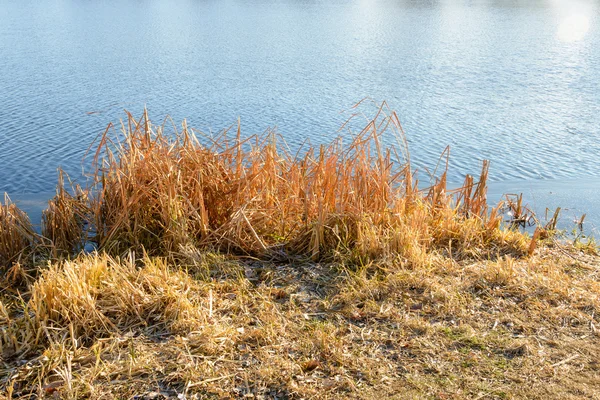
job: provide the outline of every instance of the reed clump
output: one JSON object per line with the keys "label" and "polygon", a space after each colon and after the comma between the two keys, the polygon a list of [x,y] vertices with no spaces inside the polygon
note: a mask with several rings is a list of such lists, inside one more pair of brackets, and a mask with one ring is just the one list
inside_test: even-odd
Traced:
{"label": "reed clump", "polygon": [[136,260],[132,255],[125,259],[113,259],[106,255],[79,256],[76,260],[51,263],[40,275],[27,293],[28,301],[22,304],[24,317],[8,318],[10,329],[4,331],[0,341],[0,353],[7,355],[14,354],[24,354],[38,346],[58,341],[67,333],[72,341],[82,344],[90,343],[97,339],[134,332],[157,336],[183,332],[206,322],[207,315],[200,306],[207,299],[207,294],[186,272],[170,269],[162,259],[148,259]]}
{"label": "reed clump", "polygon": [[17,263],[28,264],[31,256],[34,252],[37,244],[37,236],[28,216],[13,203],[5,193],[4,204],[0,203],[0,271],[5,272],[10,269]]}
{"label": "reed clump", "polygon": [[70,193],[65,186],[64,177],[64,172],[59,169],[59,178],[56,190],[56,194],[48,203],[48,207],[42,212],[42,236],[48,241],[48,247],[52,252],[54,257],[67,256],[78,253],[83,247],[85,243],[86,233],[86,229],[90,218],[88,205],[86,200],[87,192],[80,187],[69,182],[72,189],[73,194]]}
{"label": "reed clump", "polygon": [[[95,183],[85,207],[91,211],[91,223],[99,247],[115,254],[142,248],[154,255],[174,254],[186,246],[252,255],[269,256],[281,251],[308,256],[316,260],[349,253],[372,257],[397,253],[425,253],[436,248],[454,246],[457,256],[474,247],[485,254],[523,252],[522,236],[500,228],[498,209],[489,210],[486,200],[486,184],[488,165],[484,166],[478,182],[469,175],[462,188],[449,193],[444,172],[432,187],[421,190],[411,168],[407,149],[383,148],[383,136],[394,137],[407,146],[397,115],[383,105],[373,120],[346,145],[341,138],[326,146],[309,146],[292,155],[274,132],[242,139],[239,125],[234,134],[227,130],[210,139],[190,129],[184,123],[180,131],[165,133],[165,126],[153,126],[146,113],[138,121],[129,114],[126,122],[121,124],[121,135],[111,135],[112,129],[107,129],[100,141],[95,154]],[[77,231],[66,218],[63,231]]]}

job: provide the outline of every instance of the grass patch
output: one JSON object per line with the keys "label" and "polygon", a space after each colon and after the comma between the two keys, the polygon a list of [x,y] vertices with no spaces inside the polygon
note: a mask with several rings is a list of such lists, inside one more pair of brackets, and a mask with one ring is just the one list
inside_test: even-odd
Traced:
{"label": "grass patch", "polygon": [[[486,201],[487,162],[477,180],[469,175],[461,188],[449,192],[443,170],[430,186],[420,189],[406,149],[382,148],[383,135],[394,134],[405,144],[398,117],[384,106],[348,144],[338,139],[328,146],[308,147],[292,155],[274,133],[242,139],[240,130],[223,132],[209,140],[185,126],[172,132],[151,123],[146,113],[138,121],[129,114],[118,135],[109,127],[96,144],[92,187],[67,189],[61,173],[56,195],[43,215],[42,235],[35,234],[26,215],[6,199],[0,210],[0,264],[5,272],[0,289],[0,385],[4,398],[290,398],[593,398],[599,396],[600,338],[596,327],[600,302],[600,262],[593,242],[564,245],[548,238],[553,227],[542,228],[532,237],[503,222],[498,208],[490,210]],[[92,241],[99,251],[86,255],[77,253]],[[519,200],[511,207],[523,209]]]}

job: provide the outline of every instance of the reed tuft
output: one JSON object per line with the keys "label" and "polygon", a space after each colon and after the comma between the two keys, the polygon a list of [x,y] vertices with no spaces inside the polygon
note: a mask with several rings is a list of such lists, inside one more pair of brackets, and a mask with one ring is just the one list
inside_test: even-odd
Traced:
{"label": "reed tuft", "polygon": [[85,243],[85,228],[89,219],[89,211],[86,197],[88,193],[78,186],[71,185],[73,194],[69,193],[65,187],[64,178],[64,172],[59,169],[59,178],[56,190],[56,195],[48,203],[48,208],[42,212],[42,235],[49,240],[49,247],[56,258],[60,255],[67,256],[73,254],[77,254],[83,247]]}
{"label": "reed tuft", "polygon": [[9,197],[5,193],[4,200],[4,204],[0,204],[0,270],[6,271],[18,263],[27,263],[30,257],[34,252],[37,240],[36,234],[30,221],[28,216],[13,203],[11,201]]}
{"label": "reed tuft", "polygon": [[77,346],[105,337],[136,331],[159,336],[188,331],[193,327],[199,327],[207,317],[199,305],[207,296],[186,272],[170,270],[164,260],[144,258],[138,267],[133,256],[120,260],[104,255],[93,254],[79,257],[73,260],[52,263],[41,274],[30,289],[29,300],[21,305],[27,315],[12,321],[11,328],[0,336],[0,350],[7,354],[25,354],[32,348],[64,339],[65,332]]}
{"label": "reed tuft", "polygon": [[[121,124],[121,135],[110,135],[111,129],[106,130],[96,150],[95,186],[89,204],[99,247],[115,254],[121,254],[129,249],[144,249],[155,256],[174,253],[187,246],[244,254],[268,256],[282,249],[287,253],[304,255],[316,260],[358,251],[362,256],[377,257],[393,253],[422,254],[441,247],[458,246],[460,254],[466,248],[488,249],[488,253],[525,252],[523,245],[517,237],[501,230],[498,209],[489,210],[486,199],[487,162],[478,180],[468,176],[463,187],[451,192],[446,185],[446,170],[433,186],[420,190],[410,164],[406,141],[396,113],[387,109],[384,102],[373,120],[347,144],[340,138],[325,146],[307,146],[292,156],[275,132],[242,139],[239,125],[233,136],[227,129],[215,137],[207,138],[188,128],[184,121],[180,131],[165,133],[165,126],[154,126],[146,113],[138,121],[129,114],[126,122]],[[382,147],[384,137],[395,137],[403,146],[399,149]],[[66,227],[64,231],[71,232],[74,228]]]}

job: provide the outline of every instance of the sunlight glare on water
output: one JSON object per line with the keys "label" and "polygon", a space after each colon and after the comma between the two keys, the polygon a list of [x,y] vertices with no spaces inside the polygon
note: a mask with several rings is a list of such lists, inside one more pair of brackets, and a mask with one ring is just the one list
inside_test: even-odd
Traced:
{"label": "sunlight glare on water", "polygon": [[585,37],[589,30],[590,26],[590,21],[589,17],[583,14],[578,13],[572,14],[566,17],[561,23],[558,30],[558,37],[561,41],[566,42],[575,42],[581,40]]}
{"label": "sunlight glare on water", "polygon": [[591,27],[591,21],[597,12],[597,3],[592,1],[572,0],[552,0],[550,3],[554,12],[557,17],[559,22],[556,35],[557,39],[561,42],[566,43],[572,43],[580,41],[586,38]]}

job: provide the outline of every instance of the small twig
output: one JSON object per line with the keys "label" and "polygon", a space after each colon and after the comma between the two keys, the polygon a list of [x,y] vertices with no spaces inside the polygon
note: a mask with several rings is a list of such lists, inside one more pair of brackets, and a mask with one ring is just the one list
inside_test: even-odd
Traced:
{"label": "small twig", "polygon": [[260,245],[264,251],[265,250],[267,249],[265,245],[256,232],[253,227],[249,220],[245,214],[243,210],[240,210],[242,216],[249,227],[254,237]]}
{"label": "small twig", "polygon": [[561,361],[551,365],[551,367],[557,367],[561,365],[565,364],[579,357],[579,354],[575,354],[570,357]]}
{"label": "small twig", "polygon": [[[579,258],[568,252],[565,248],[561,246],[557,239],[553,238],[552,237],[553,243],[558,249],[560,251],[565,255],[580,263],[587,264]],[[593,270],[594,268],[588,265],[581,265],[579,266],[589,270]]]}
{"label": "small twig", "polygon": [[195,383],[189,383],[187,384],[187,388],[189,388],[202,385],[204,384],[213,382],[229,378],[235,376],[235,374],[227,374],[229,375],[225,375],[218,377],[206,379]]}
{"label": "small twig", "polygon": [[209,318],[212,318],[213,312],[213,293],[211,288],[209,291]]}

